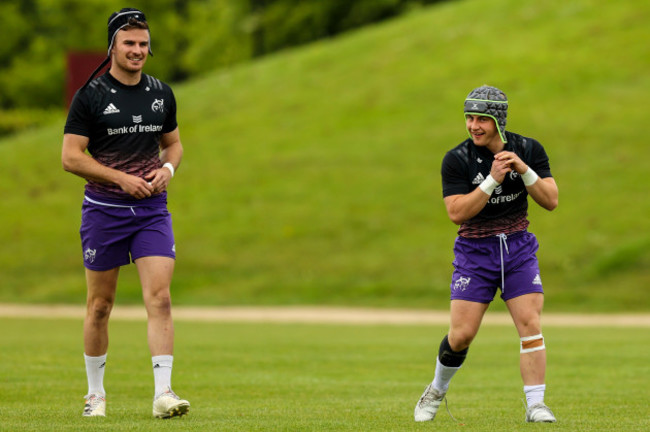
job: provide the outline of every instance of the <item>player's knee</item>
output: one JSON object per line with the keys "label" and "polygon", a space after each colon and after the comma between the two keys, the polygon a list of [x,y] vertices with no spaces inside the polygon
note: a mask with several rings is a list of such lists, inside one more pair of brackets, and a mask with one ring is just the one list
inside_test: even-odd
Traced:
{"label": "player's knee", "polygon": [[461,351],[469,347],[473,340],[475,335],[470,332],[464,331],[464,329],[456,329],[447,334],[447,341],[453,351]]}
{"label": "player's knee", "polygon": [[538,334],[542,332],[541,327],[541,311],[543,304],[543,294],[539,293],[533,293],[521,297],[523,298],[527,298],[532,301],[537,298],[538,302],[532,302],[528,308],[524,311],[518,311],[513,315],[516,327],[519,329],[520,333],[532,335]]}
{"label": "player's knee", "polygon": [[113,304],[110,300],[103,298],[95,298],[90,302],[87,313],[90,318],[94,321],[104,321],[108,319],[110,315],[112,308]]}
{"label": "player's knee", "polygon": [[518,328],[525,334],[537,334],[541,333],[541,325],[539,316],[534,316],[527,319],[521,319],[517,325]]}
{"label": "player's knee", "polygon": [[545,350],[545,344],[544,339],[542,333],[539,334],[520,338],[520,353],[524,354],[539,351]]}
{"label": "player's knee", "polygon": [[158,313],[171,313],[171,298],[169,290],[166,290],[158,290],[146,297],[146,305],[148,309],[154,309]]}
{"label": "player's knee", "polygon": [[439,361],[445,366],[452,367],[460,367],[464,361],[467,355],[468,348],[458,351],[454,351],[450,345],[448,339],[448,334],[443,339],[440,345],[438,356]]}

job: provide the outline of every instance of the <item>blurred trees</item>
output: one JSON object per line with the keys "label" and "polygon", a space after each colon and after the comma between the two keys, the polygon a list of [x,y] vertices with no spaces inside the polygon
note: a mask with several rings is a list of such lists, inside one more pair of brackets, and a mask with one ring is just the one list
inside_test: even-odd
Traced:
{"label": "blurred trees", "polygon": [[[398,15],[410,9],[442,0],[191,0],[134,0],[129,5],[142,9],[147,16],[152,34],[152,49],[156,58],[147,65],[147,71],[165,81],[180,81],[217,68],[230,65],[293,46],[336,35],[351,29]],[[107,20],[110,13],[124,7],[124,2],[115,0],[3,0],[0,4],[0,27],[2,31],[0,50],[0,110],[59,108],[63,105],[66,67],[65,54],[70,51],[85,51],[104,52],[107,48]]]}

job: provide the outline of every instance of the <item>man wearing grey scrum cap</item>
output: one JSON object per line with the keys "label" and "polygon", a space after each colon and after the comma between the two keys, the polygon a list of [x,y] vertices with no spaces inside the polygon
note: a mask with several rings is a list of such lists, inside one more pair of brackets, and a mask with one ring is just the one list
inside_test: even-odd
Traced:
{"label": "man wearing grey scrum cap", "polygon": [[477,334],[483,317],[498,290],[512,317],[520,339],[520,370],[527,402],[525,417],[526,422],[556,422],[554,415],[544,402],[545,390],[546,353],[540,318],[544,300],[542,281],[536,256],[538,245],[535,235],[528,231],[528,194],[544,209],[553,210],[558,204],[558,188],[552,176],[548,157],[543,147],[538,141],[506,130],[508,103],[505,93],[497,88],[485,85],[472,90],[464,101],[465,125],[470,137],[445,154],[441,169],[443,196],[448,215],[453,222],[460,226],[454,248],[454,270],[451,282],[450,328],[439,347],[433,381],[427,387],[416,405],[414,415],[416,421],[432,421],[448,391],[451,379],[464,362],[470,345]]}
{"label": "man wearing grey scrum cap", "polygon": [[[171,389],[174,331],[171,313],[170,288],[176,255],[171,216],[167,209],[167,188],[182,159],[183,151],[176,116],[176,101],[170,86],[142,72],[151,49],[150,32],[144,13],[136,9],[126,8],[112,14],[108,21],[108,56],[74,97],[64,130],[62,161],[64,169],[87,180],[82,208],[81,237],[83,261],[87,284],[87,309],[84,325],[84,354],[88,384],[88,390],[83,416],[106,416],[106,393],[103,382],[108,344],[108,320],[114,303],[120,267],[134,262],[139,273],[148,321],[148,343],[152,358],[154,381],[153,415],[159,419],[185,415],[189,411],[190,403],[178,397]],[[112,65],[107,73],[95,78],[96,73],[110,60]]]}

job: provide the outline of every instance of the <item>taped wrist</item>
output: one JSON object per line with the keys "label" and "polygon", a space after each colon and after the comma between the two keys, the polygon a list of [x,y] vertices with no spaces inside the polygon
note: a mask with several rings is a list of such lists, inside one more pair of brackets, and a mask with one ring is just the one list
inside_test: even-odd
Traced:
{"label": "taped wrist", "polygon": [[171,177],[174,177],[175,171],[173,164],[169,163],[171,162],[165,162],[167,163],[163,164],[163,167],[168,169],[171,173]]}
{"label": "taped wrist", "polygon": [[538,174],[531,168],[529,166],[527,170],[523,175],[522,173],[521,177],[525,185],[526,186],[530,186],[534,184],[538,179],[539,178]]}
{"label": "taped wrist", "polygon": [[490,175],[488,175],[482,183],[480,183],[478,187],[485,193],[490,196],[493,192],[500,184]]}
{"label": "taped wrist", "polygon": [[457,352],[453,351],[448,341],[448,334],[443,339],[440,345],[439,349],[438,358],[441,364],[448,367],[460,367],[464,361],[467,355],[468,348]]}

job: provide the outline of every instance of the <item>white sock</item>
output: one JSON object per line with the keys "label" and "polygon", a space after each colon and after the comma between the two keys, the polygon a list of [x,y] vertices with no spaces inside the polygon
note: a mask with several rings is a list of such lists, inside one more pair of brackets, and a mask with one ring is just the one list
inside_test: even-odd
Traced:
{"label": "white sock", "polygon": [[103,384],[104,374],[107,355],[105,354],[101,356],[87,356],[84,352],[84,357],[88,383],[88,394],[99,394],[104,397],[106,393]]}
{"label": "white sock", "polygon": [[528,407],[536,403],[544,403],[544,397],[546,385],[543,384],[541,385],[525,386],[523,387],[527,402]]}
{"label": "white sock", "polygon": [[155,395],[157,396],[171,388],[171,377],[173,361],[173,355],[161,355],[159,356],[153,356],[152,361],[155,385]]}
{"label": "white sock", "polygon": [[433,387],[437,390],[446,393],[448,389],[450,381],[455,374],[461,367],[452,367],[444,366],[437,358],[436,365],[435,374],[433,382]]}

